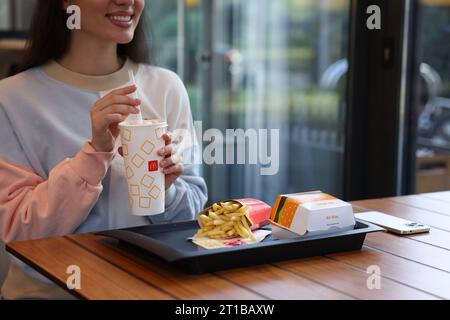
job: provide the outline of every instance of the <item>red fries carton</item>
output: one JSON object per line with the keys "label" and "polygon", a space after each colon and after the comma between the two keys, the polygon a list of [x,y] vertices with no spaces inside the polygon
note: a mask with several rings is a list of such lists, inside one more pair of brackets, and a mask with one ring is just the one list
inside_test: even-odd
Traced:
{"label": "red fries carton", "polygon": [[[231,199],[220,201],[222,203],[231,201],[236,202],[244,206],[248,207],[248,213],[244,216],[246,217],[251,230],[255,230],[267,224],[269,221],[272,209],[269,205],[262,201],[257,199],[247,198],[241,199]],[[212,210],[213,206],[204,209],[200,214],[208,214],[208,211]],[[200,219],[199,221],[200,226],[202,226]]]}
{"label": "red fries carton", "polygon": [[268,223],[269,221],[272,209],[269,205],[264,202],[260,200],[249,198],[243,199],[234,200],[245,206],[249,207],[249,215],[248,217],[251,221],[251,230],[256,230]]}

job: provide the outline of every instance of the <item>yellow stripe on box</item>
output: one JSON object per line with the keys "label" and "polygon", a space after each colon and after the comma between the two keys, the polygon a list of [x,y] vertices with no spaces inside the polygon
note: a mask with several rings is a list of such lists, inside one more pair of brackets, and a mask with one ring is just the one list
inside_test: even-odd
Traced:
{"label": "yellow stripe on box", "polygon": [[291,225],[299,204],[296,203],[289,200],[292,200],[288,198],[283,209],[282,215],[279,222],[282,225],[289,228]]}

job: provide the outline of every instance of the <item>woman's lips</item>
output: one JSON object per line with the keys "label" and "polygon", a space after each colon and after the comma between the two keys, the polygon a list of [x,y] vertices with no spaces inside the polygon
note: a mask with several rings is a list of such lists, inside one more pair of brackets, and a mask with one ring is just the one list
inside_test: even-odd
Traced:
{"label": "woman's lips", "polygon": [[130,15],[110,14],[112,15],[107,15],[108,20],[109,19],[111,23],[121,28],[127,29],[128,28],[132,26],[133,18],[134,17]]}

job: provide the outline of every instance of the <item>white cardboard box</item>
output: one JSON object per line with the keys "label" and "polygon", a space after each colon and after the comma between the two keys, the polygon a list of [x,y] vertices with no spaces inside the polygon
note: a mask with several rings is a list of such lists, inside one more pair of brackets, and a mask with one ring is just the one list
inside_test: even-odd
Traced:
{"label": "white cardboard box", "polygon": [[[338,199],[326,194],[319,192],[314,193],[307,193],[305,197],[301,196],[304,194],[281,195],[280,197],[286,197],[285,201],[281,210],[276,209],[277,205],[274,208],[275,211],[272,215],[272,221],[278,225],[300,235],[317,235],[335,232],[336,231],[344,231],[353,229],[355,224],[354,216],[351,204]],[[289,212],[290,218],[278,218],[278,221],[273,219],[278,211],[280,217],[283,213],[283,209]],[[280,200],[276,202],[280,206]]]}

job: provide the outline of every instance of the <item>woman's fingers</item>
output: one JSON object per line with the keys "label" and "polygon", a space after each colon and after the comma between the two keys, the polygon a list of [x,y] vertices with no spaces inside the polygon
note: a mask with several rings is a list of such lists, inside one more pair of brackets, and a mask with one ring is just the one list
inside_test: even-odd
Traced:
{"label": "woman's fingers", "polygon": [[179,153],[176,153],[160,161],[160,166],[163,168],[165,168],[181,162],[180,158],[178,154]]}
{"label": "woman's fingers", "polygon": [[105,108],[101,111],[103,115],[104,114],[119,113],[125,115],[131,114],[129,113],[136,114],[140,112],[139,108],[133,106],[122,104],[114,104]]}
{"label": "woman's fingers", "polygon": [[119,113],[110,113],[112,114],[107,114],[104,118],[104,126],[106,127],[112,125],[110,124],[121,122],[125,120],[127,116]]}
{"label": "woman's fingers", "polygon": [[95,115],[93,115],[93,119],[99,119],[94,122],[99,124],[101,128],[106,128],[112,124],[121,122],[125,120],[127,116],[131,113],[137,113],[140,111],[134,107],[126,105],[113,105],[100,112]]}
{"label": "woman's fingers", "polygon": [[165,143],[165,147],[163,147],[157,151],[157,154],[160,156],[167,157],[177,152],[177,148],[172,144],[172,137],[171,133],[165,133],[162,135],[162,139],[163,139]]}
{"label": "woman's fingers", "polygon": [[169,133],[163,133],[162,137],[166,145],[162,148],[158,150],[157,154],[165,158],[160,161],[160,165],[163,170],[163,173],[167,175],[173,175],[177,176],[181,175],[184,171],[184,166],[178,153],[178,149],[172,142],[172,135]]}
{"label": "woman's fingers", "polygon": [[167,132],[163,134],[162,137],[165,142],[166,146],[172,143],[172,136],[170,132]]}
{"label": "woman's fingers", "polygon": [[134,85],[131,85],[129,86],[117,89],[112,91],[103,97],[105,98],[116,95],[127,95],[132,93],[136,91],[137,89],[138,88]]}
{"label": "woman's fingers", "polygon": [[128,96],[112,95],[114,96],[106,96],[103,98],[97,101],[95,108],[99,110],[100,111],[109,106],[115,104],[124,104],[132,106],[137,106],[141,104],[141,101],[138,99],[132,98]]}
{"label": "woman's fingers", "polygon": [[139,109],[140,101],[127,96],[137,90],[136,86],[132,85],[124,88],[114,90],[101,99],[99,99],[91,109],[92,135],[92,140],[91,145],[98,151],[105,151],[109,152],[113,149],[115,140],[119,134],[118,123],[124,121],[129,114],[135,113],[139,113]]}
{"label": "woman's fingers", "polygon": [[170,144],[158,150],[157,154],[160,156],[166,157],[170,156],[175,153],[177,152],[177,148],[172,144]]}
{"label": "woman's fingers", "polygon": [[118,149],[118,153],[121,154],[119,155],[123,157],[123,149],[121,145]]}
{"label": "woman's fingers", "polygon": [[184,166],[182,163],[178,163],[176,164],[171,166],[163,169],[163,173],[167,175],[168,174],[174,174],[178,176],[180,176],[184,171]]}

